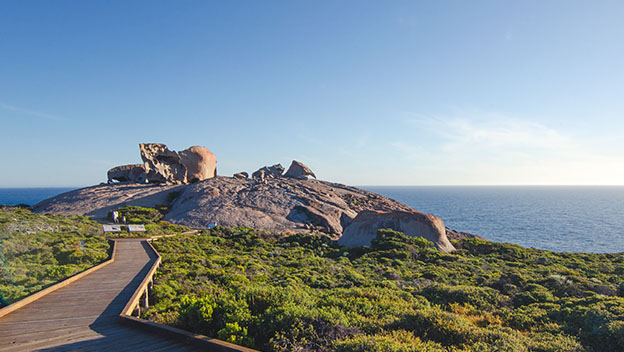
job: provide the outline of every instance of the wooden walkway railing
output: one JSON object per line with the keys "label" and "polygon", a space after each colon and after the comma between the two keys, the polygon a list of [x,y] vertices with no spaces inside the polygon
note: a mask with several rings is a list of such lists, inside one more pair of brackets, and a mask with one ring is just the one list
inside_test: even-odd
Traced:
{"label": "wooden walkway railing", "polygon": [[85,350],[146,351],[241,351],[248,352],[254,350],[141,319],[132,315],[139,315],[142,307],[149,307],[149,294],[161,257],[147,240],[116,240],[113,247],[113,253],[110,260],[0,310],[0,351],[20,351],[33,350],[52,351]]}
{"label": "wooden walkway railing", "polygon": [[256,350],[237,345],[202,335],[196,334],[183,330],[167,326],[139,318],[141,310],[141,302],[143,308],[147,309],[149,306],[149,291],[153,287],[154,277],[161,262],[161,256],[151,243],[153,241],[162,236],[156,238],[152,238],[146,242],[152,252],[157,258],[141,283],[119,316],[120,322],[173,338],[178,339],[208,351],[223,352],[254,352]]}

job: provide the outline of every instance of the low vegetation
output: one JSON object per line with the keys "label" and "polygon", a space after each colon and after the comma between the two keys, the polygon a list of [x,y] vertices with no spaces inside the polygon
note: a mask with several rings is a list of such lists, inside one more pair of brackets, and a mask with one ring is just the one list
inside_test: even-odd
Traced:
{"label": "low vegetation", "polygon": [[12,303],[49,285],[107,260],[109,256],[109,242],[104,238],[99,224],[85,217],[33,214],[28,208],[0,206],[0,292],[8,303]]}
{"label": "low vegetation", "polygon": [[[131,233],[124,231],[108,234],[109,238],[150,237],[177,234],[191,230],[183,225],[172,224],[166,221],[162,220],[169,208],[163,205],[156,208],[149,208],[137,206],[127,206],[117,209],[120,219],[125,218],[128,224],[143,224],[145,228],[146,232],[135,232]],[[112,210],[108,216],[112,222]],[[171,191],[170,195],[176,193]]]}
{"label": "low vegetation", "polygon": [[[454,243],[458,250],[448,254],[438,252],[429,241],[382,229],[370,247],[341,247],[324,235],[280,235],[247,228],[218,227],[195,234],[182,234],[187,228],[162,222],[162,212],[145,208],[129,207],[119,210],[128,218],[147,225],[147,235],[176,234],[154,242],[163,259],[151,297],[152,307],[143,313],[144,318],[266,351],[425,351],[429,352],[506,351],[548,352],[563,351],[624,351],[624,253],[606,254],[558,253],[475,239],[465,239]],[[0,291],[10,303],[59,280],[106,260],[110,249],[107,241],[101,234],[100,225],[84,217],[33,214],[29,210],[16,207],[0,207]]]}
{"label": "low vegetation", "polygon": [[143,316],[152,320],[267,351],[623,351],[624,344],[624,254],[582,254],[558,253],[472,239],[455,242],[459,250],[451,254],[439,253],[428,241],[383,229],[370,247],[343,248],[326,237],[315,235],[280,236],[251,229],[218,227],[197,235],[185,235],[158,240],[154,243],[164,258],[151,299],[156,303]]}

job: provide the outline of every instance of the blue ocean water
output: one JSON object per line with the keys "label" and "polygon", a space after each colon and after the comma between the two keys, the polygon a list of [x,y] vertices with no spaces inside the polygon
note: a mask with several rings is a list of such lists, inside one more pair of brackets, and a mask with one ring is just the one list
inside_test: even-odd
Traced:
{"label": "blue ocean water", "polygon": [[363,188],[390,197],[406,204],[417,210],[434,214],[442,218],[447,226],[456,230],[476,234],[493,241],[512,243],[524,246],[563,252],[624,252],[624,186],[490,186],[393,187],[368,186]]}
{"label": "blue ocean water", "polygon": [[71,188],[0,188],[0,204],[9,205],[25,204],[31,206],[43,200],[71,190],[76,189],[76,186]]}
{"label": "blue ocean water", "polygon": [[[434,214],[442,218],[448,227],[465,232],[473,233],[494,241],[513,243],[528,247],[569,252],[624,252],[624,187],[573,186],[545,186],[541,187],[527,186],[508,187],[488,186],[481,187],[473,186],[363,186],[362,188],[384,195],[402,202],[418,210]],[[73,188],[0,188],[0,204],[22,204],[33,205],[40,201],[72,189]]]}

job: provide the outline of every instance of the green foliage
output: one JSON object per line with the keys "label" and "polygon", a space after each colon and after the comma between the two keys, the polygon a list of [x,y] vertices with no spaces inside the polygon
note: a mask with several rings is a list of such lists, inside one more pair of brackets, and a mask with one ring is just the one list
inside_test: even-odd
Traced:
{"label": "green foliage", "polygon": [[1,206],[0,211],[0,291],[8,303],[12,303],[47,286],[109,259],[109,243],[101,234],[100,225],[86,217],[74,216],[61,216],[45,214],[33,214],[28,208]]}
{"label": "green foliage", "polygon": [[154,321],[191,329],[197,332],[267,351],[536,351],[620,351],[624,349],[624,298],[621,297],[623,254],[582,254],[558,253],[472,239],[457,242],[458,251],[451,254],[440,253],[426,240],[409,237],[391,230],[381,230],[370,247],[343,248],[324,235],[295,235],[285,236],[244,228],[218,227],[197,235],[185,235],[162,239],[154,243],[164,259],[156,280],[153,300],[157,303],[144,315]]}
{"label": "green foliage", "polygon": [[157,209],[152,208],[148,208],[137,206],[126,206],[121,208],[117,209],[121,220],[125,216],[127,224],[155,224],[159,222],[163,217],[163,213]]}

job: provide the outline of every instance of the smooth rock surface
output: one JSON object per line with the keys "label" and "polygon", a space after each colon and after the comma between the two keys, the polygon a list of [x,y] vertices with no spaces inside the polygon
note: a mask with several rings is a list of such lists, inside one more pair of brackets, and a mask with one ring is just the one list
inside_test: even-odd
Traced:
{"label": "smooth rock surface", "polygon": [[176,186],[172,186],[152,184],[116,183],[88,187],[67,192],[41,202],[33,206],[32,211],[40,213],[49,213],[69,215],[84,215],[102,219],[107,217],[108,211],[128,205],[133,205],[147,207],[153,207],[158,204],[166,204],[170,192],[181,190],[184,186],[180,185]]}
{"label": "smooth rock surface", "polygon": [[215,177],[217,172],[216,167],[217,160],[215,155],[211,151],[204,147],[198,146],[193,146],[185,150],[178,152],[181,162],[186,169],[186,173],[185,182],[190,183],[204,180],[210,178]]}
{"label": "smooth rock surface", "polygon": [[376,236],[377,230],[387,228],[402,232],[408,236],[417,237],[422,237],[434,243],[439,250],[443,252],[450,252],[455,250],[454,246],[451,244],[446,235],[446,230],[443,221],[438,217],[431,214],[424,213],[413,210],[407,211],[394,210],[394,211],[378,211],[366,211],[360,212],[357,216],[345,230],[342,235],[338,240],[338,244],[346,246],[368,246]]}

